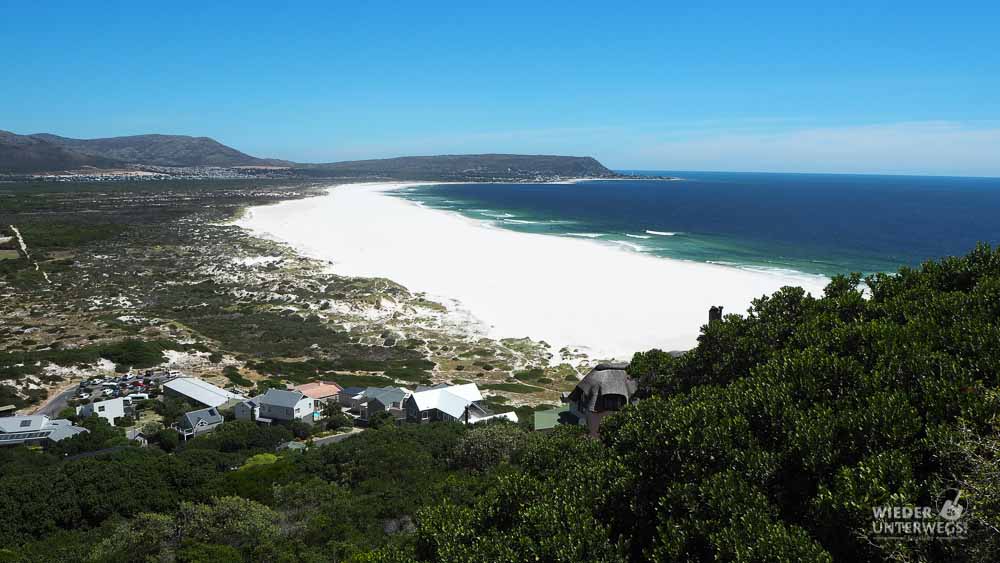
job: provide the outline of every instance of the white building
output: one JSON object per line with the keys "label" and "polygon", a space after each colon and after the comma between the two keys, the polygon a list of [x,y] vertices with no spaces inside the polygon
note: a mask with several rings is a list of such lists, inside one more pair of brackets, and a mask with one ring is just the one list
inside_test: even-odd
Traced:
{"label": "white building", "polygon": [[23,416],[0,417],[0,445],[43,444],[59,441],[87,431],[86,429],[75,426],[68,420],[58,419],[51,419],[47,416],[41,415]]}
{"label": "white building", "polygon": [[473,383],[450,386],[443,384],[428,388],[419,388],[405,400],[404,406],[407,420],[411,422],[454,421],[470,424],[487,420],[501,418],[517,422],[514,412],[495,415],[485,410],[479,403],[483,398],[477,386]]}
{"label": "white building", "polygon": [[181,397],[209,407],[217,408],[222,407],[231,401],[235,404],[247,398],[223,389],[197,378],[189,378],[173,379],[163,385],[164,394]]}
{"label": "white building", "polygon": [[117,418],[134,415],[134,411],[132,405],[131,397],[122,397],[91,403],[77,407],[76,412],[78,416],[87,417],[94,415],[106,419],[112,426]]}

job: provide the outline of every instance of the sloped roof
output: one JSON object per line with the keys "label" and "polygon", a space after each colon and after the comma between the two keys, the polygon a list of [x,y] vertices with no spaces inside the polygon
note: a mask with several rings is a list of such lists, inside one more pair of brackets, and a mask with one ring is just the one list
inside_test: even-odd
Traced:
{"label": "sloped roof", "polygon": [[340,386],[334,382],[328,381],[320,381],[303,384],[295,387],[294,389],[313,399],[324,399],[338,394],[343,390]]}
{"label": "sloped roof", "polygon": [[352,396],[356,395],[365,391],[365,388],[359,387],[344,387],[341,392],[342,393]]}
{"label": "sloped roof", "polygon": [[89,432],[86,428],[74,426],[71,421],[63,419],[49,420],[49,426],[53,431],[48,435],[48,439],[52,441],[59,441],[80,434]]}
{"label": "sloped roof", "polygon": [[17,416],[0,418],[0,433],[11,433],[45,431],[49,431],[47,438],[53,441],[58,441],[88,431],[84,428],[74,426],[69,420],[61,419],[50,419],[44,415],[31,415],[29,416]]}
{"label": "sloped roof", "polygon": [[599,397],[607,395],[618,395],[624,397],[626,401],[631,401],[638,388],[637,383],[629,377],[626,371],[628,364],[624,363],[610,363],[606,364],[600,364],[588,373],[578,384],[570,395],[569,400],[576,402],[583,408],[591,411],[595,410]]}
{"label": "sloped roof", "polygon": [[275,406],[290,408],[294,408],[306,395],[298,391],[283,390],[271,388],[263,395],[258,398],[260,403]]}
{"label": "sloped roof", "polygon": [[482,396],[476,384],[471,383],[462,385],[438,387],[416,392],[412,395],[417,407],[421,411],[436,409],[446,413],[455,418],[461,418],[465,412],[465,408],[476,401],[482,400]]}
{"label": "sloped roof", "polygon": [[213,385],[198,378],[178,378],[165,383],[163,387],[190,398],[209,407],[219,407],[225,404],[228,400],[235,399],[241,401],[245,399],[244,397]]}
{"label": "sloped roof", "polygon": [[364,392],[365,398],[369,400],[378,400],[384,405],[388,406],[395,402],[400,403],[405,399],[408,394],[407,390],[397,387],[369,387]]}
{"label": "sloped roof", "polygon": [[194,429],[203,420],[208,425],[222,423],[225,419],[214,406],[209,408],[192,411],[185,413],[182,417],[181,425],[187,428]]}
{"label": "sloped roof", "polygon": [[48,417],[43,415],[31,415],[27,416],[0,417],[0,432],[7,433],[25,432],[41,430],[48,425],[49,421]]}

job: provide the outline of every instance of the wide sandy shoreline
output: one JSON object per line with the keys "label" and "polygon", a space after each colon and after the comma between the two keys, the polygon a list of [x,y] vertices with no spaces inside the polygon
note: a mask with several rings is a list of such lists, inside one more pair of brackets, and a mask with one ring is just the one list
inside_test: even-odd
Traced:
{"label": "wide sandy shoreline", "polygon": [[527,337],[548,342],[556,352],[564,345],[590,352],[591,357],[628,359],[635,352],[656,347],[669,350],[692,348],[711,305],[723,305],[727,313],[744,313],[751,300],[787,285],[799,285],[818,295],[827,281],[819,276],[747,271],[730,267],[653,257],[588,240],[508,231],[446,211],[433,210],[383,192],[421,183],[346,184],[330,188],[325,196],[283,202],[249,209],[237,223],[259,236],[288,243],[304,255],[331,262],[334,273],[347,276],[384,277],[448,304],[454,301],[486,325],[492,338]]}

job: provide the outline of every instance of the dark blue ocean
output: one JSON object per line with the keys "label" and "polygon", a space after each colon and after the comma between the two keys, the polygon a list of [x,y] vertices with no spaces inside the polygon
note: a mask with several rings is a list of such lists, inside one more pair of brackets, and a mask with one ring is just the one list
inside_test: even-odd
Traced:
{"label": "dark blue ocean", "polygon": [[965,254],[980,241],[1000,245],[1000,178],[657,171],[648,173],[681,178],[675,181],[649,180],[591,181],[574,184],[457,184],[411,188],[393,193],[430,207],[454,211],[516,231],[585,238],[659,256],[753,268],[784,269],[817,274],[892,272],[904,265],[915,266],[928,259]]}

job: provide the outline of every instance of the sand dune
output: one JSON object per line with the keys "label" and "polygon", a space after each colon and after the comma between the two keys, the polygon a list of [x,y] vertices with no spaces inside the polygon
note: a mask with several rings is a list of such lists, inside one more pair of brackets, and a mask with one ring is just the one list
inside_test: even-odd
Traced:
{"label": "sand dune", "polygon": [[448,211],[434,210],[383,193],[412,184],[357,184],[331,188],[325,196],[253,208],[237,223],[264,237],[289,243],[307,256],[330,261],[336,274],[385,277],[439,299],[457,299],[463,308],[490,327],[491,337],[530,337],[548,342],[556,351],[563,345],[588,349],[593,357],[627,359],[636,351],[652,348],[685,349],[692,347],[711,305],[723,305],[727,313],[744,313],[751,300],[786,285],[801,285],[816,295],[828,281],[820,276],[748,271],[730,267],[651,257],[593,240],[520,233],[497,228]]}

